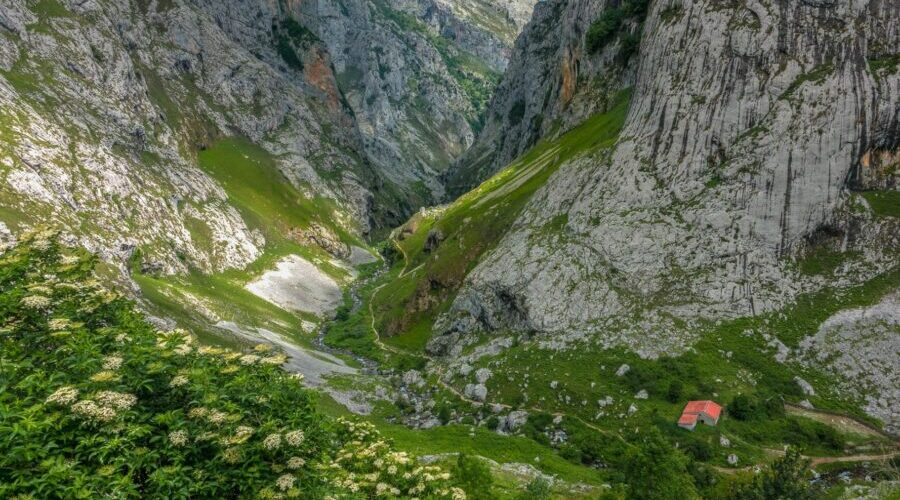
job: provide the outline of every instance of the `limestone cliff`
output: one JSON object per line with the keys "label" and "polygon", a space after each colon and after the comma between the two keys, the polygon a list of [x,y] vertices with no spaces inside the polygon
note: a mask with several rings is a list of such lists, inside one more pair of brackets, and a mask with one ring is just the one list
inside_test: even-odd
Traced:
{"label": "limestone cliff", "polygon": [[[732,2],[713,1],[651,2],[645,14],[624,17],[617,32],[592,52],[587,41],[591,24],[616,6],[595,0],[543,2],[518,43],[513,60],[488,114],[492,118],[478,142],[460,166],[460,178],[482,178],[538,140],[565,130],[570,122],[603,107],[610,90],[632,87],[630,111],[612,154],[578,157],[564,164],[535,195],[496,248],[469,275],[450,312],[441,319],[432,348],[441,352],[473,330],[508,330],[553,333],[557,339],[593,337],[608,345],[625,345],[647,356],[687,349],[698,321],[771,312],[827,282],[860,282],[896,264],[899,231],[896,216],[881,218],[854,189],[864,186],[896,189],[896,157],[900,139],[900,84],[897,61],[900,44],[900,3],[878,0],[854,2],[768,1]],[[796,260],[823,247],[854,256],[827,279],[798,271]]]}
{"label": "limestone cliff", "polygon": [[347,1],[317,0],[317,22],[312,28],[325,42],[333,55],[339,83],[356,117],[366,153],[387,179],[399,185],[415,205],[421,206],[442,198],[444,190],[439,178],[448,166],[470,146],[481,123],[485,108],[500,75],[505,70],[512,43],[524,23],[525,12],[529,12],[534,0],[514,0],[498,6],[485,1],[451,2],[435,0],[353,0]]}

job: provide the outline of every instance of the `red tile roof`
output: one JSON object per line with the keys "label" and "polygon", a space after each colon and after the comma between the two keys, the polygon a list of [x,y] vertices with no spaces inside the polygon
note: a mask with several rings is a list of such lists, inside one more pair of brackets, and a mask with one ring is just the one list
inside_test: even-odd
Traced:
{"label": "red tile roof", "polygon": [[691,425],[696,423],[698,418],[698,414],[691,414],[685,413],[681,415],[678,421],[678,425]]}
{"label": "red tile roof", "polygon": [[706,400],[708,401],[690,401],[685,408],[683,414],[695,414],[704,413],[717,420],[721,415],[722,407],[715,402]]}

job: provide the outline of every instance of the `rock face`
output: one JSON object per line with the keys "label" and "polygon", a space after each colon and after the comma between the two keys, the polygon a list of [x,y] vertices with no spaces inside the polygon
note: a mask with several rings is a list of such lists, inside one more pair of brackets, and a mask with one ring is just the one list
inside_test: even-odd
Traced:
{"label": "rock face", "polygon": [[558,135],[605,106],[610,95],[627,80],[626,69],[612,63],[613,56],[608,54],[592,57],[584,53],[584,35],[592,21],[601,13],[605,2],[593,0],[572,2],[553,1],[539,2],[535,8],[532,21],[517,40],[509,66],[495,93],[483,130],[472,147],[456,163],[447,176],[448,191],[455,196],[467,191],[516,158],[543,137]]}
{"label": "rock face", "polygon": [[356,118],[366,154],[385,177],[400,187],[414,203],[431,202],[443,196],[443,187],[438,179],[450,163],[471,145],[486,105],[501,72],[505,70],[511,45],[534,1],[530,0],[510,0],[498,7],[487,1],[448,2],[444,0],[316,0],[318,17],[312,28],[329,47],[342,90]]}
{"label": "rock face", "polygon": [[895,293],[886,297],[879,303],[871,307],[841,311],[824,322],[816,333],[801,342],[799,358],[811,366],[822,367],[844,380],[841,390],[865,401],[865,410],[871,415],[884,421],[886,431],[896,434],[900,432],[900,388],[897,383],[900,372],[898,357],[900,350],[900,295]]}
{"label": "rock face", "polygon": [[[896,65],[884,64],[900,51],[900,3],[877,0],[852,3],[687,1],[674,6],[654,1],[644,21],[638,53],[629,59],[622,54],[624,32],[635,31],[639,20],[627,21],[622,35],[591,56],[581,35],[605,7],[605,1],[543,2],[517,44],[515,55],[497,95],[482,139],[497,153],[467,159],[460,172],[488,172],[535,141],[564,109],[576,116],[592,111],[587,97],[599,89],[599,96],[631,86],[630,109],[622,132],[611,154],[581,157],[564,164],[534,196],[499,245],[470,273],[450,312],[438,323],[439,332],[456,338],[470,331],[509,328],[572,337],[591,335],[606,345],[625,345],[645,356],[682,351],[691,343],[693,321],[756,314],[783,306],[800,293],[822,285],[822,280],[801,276],[789,260],[828,238],[865,254],[865,263],[848,281],[865,279],[895,263],[897,224],[876,222],[850,190],[855,181],[896,155],[900,142],[900,81]],[[562,215],[566,224],[558,231],[543,230]],[[599,70],[617,65],[620,69],[606,73]],[[453,344],[436,338],[434,346]],[[604,99],[592,99],[602,109]]]}
{"label": "rock face", "polygon": [[262,233],[254,230],[220,177],[198,167],[198,154],[226,137],[244,137],[278,169],[279,178],[317,205],[315,223],[308,227],[276,228],[282,232],[295,231],[299,243],[318,245],[337,256],[348,259],[352,251],[336,234],[366,235],[373,225],[392,226],[442,191],[436,176],[472,142],[483,108],[534,0],[510,0],[498,6],[479,0],[462,3],[433,0],[371,1],[292,0],[286,1],[126,0],[50,1],[1,0],[0,9],[0,216],[13,229],[48,221],[69,229],[91,250],[120,264],[139,248],[146,266],[165,275],[196,268],[206,272],[244,266],[258,258],[267,242]]}
{"label": "rock face", "polygon": [[298,11],[266,2],[148,1],[31,2],[4,0],[0,12],[0,191],[5,216],[17,226],[52,222],[77,235],[88,248],[113,261],[123,261],[134,248],[141,248],[145,262],[162,273],[182,272],[191,266],[205,271],[244,266],[259,257],[266,239],[250,229],[219,182],[197,166],[197,153],[227,136],[242,136],[263,147],[259,153],[274,156],[282,179],[307,195],[333,199],[338,209],[324,219],[360,235],[368,230],[372,200],[370,168],[353,152],[359,147],[350,112],[343,106],[325,46],[295,28]]}

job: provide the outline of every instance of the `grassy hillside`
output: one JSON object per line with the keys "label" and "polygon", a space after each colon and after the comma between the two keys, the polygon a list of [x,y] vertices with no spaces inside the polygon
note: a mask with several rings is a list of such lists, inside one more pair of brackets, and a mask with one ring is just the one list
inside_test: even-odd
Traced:
{"label": "grassy hillside", "polygon": [[52,231],[27,234],[19,246],[0,255],[0,445],[0,497],[81,498],[115,497],[172,498],[280,498],[369,497],[377,495],[465,498],[463,491],[452,487],[450,476],[435,466],[420,466],[410,456],[394,450],[369,424],[327,418],[315,410],[315,396],[279,368],[285,357],[264,347],[245,353],[198,346],[186,331],[157,332],[126,300],[98,285],[90,276],[95,259],[84,252],[59,246]]}
{"label": "grassy hillside", "polygon": [[244,138],[233,137],[220,140],[198,154],[199,166],[221,185],[228,194],[229,202],[240,210],[250,225],[265,232],[268,238],[278,241],[285,239],[285,235],[292,229],[309,227],[310,223],[319,223],[328,227],[348,243],[359,244],[359,239],[334,222],[339,214],[333,200],[312,194],[312,189],[302,193],[290,182],[278,168],[275,158],[266,150]]}
{"label": "grassy hillside", "polygon": [[[319,247],[302,245],[290,236],[292,231],[309,228],[311,224],[318,224],[330,231],[345,244],[366,247],[366,243],[336,222],[341,217],[332,200],[302,192],[293,186],[278,168],[275,158],[264,149],[243,138],[235,137],[220,140],[198,154],[199,166],[221,185],[228,195],[228,201],[237,208],[250,227],[265,235],[266,245],[262,256],[244,269],[234,269],[208,274],[194,270],[187,275],[162,277],[141,273],[140,255],[136,256],[132,266],[132,276],[155,313],[177,320],[180,324],[191,328],[206,341],[234,345],[234,340],[212,325],[219,319],[245,326],[265,328],[282,334],[301,344],[308,343],[308,339],[303,337],[302,321],[315,322],[319,319],[310,314],[288,312],[252,294],[244,286],[275,266],[279,259],[288,255],[298,255],[311,262],[339,283],[347,283],[351,278],[349,270],[336,264],[333,257]],[[198,220],[198,225],[191,233],[195,241],[202,242],[204,229]]]}

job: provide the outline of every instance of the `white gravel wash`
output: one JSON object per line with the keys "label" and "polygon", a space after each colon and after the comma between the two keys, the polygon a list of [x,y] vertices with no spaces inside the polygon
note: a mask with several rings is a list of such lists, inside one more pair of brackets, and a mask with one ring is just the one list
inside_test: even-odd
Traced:
{"label": "white gravel wash", "polygon": [[247,285],[246,290],[284,309],[294,312],[305,312],[323,316],[337,308],[342,301],[342,292],[337,282],[310,262],[296,255],[290,255],[279,261],[275,269],[267,272],[258,279]]}

